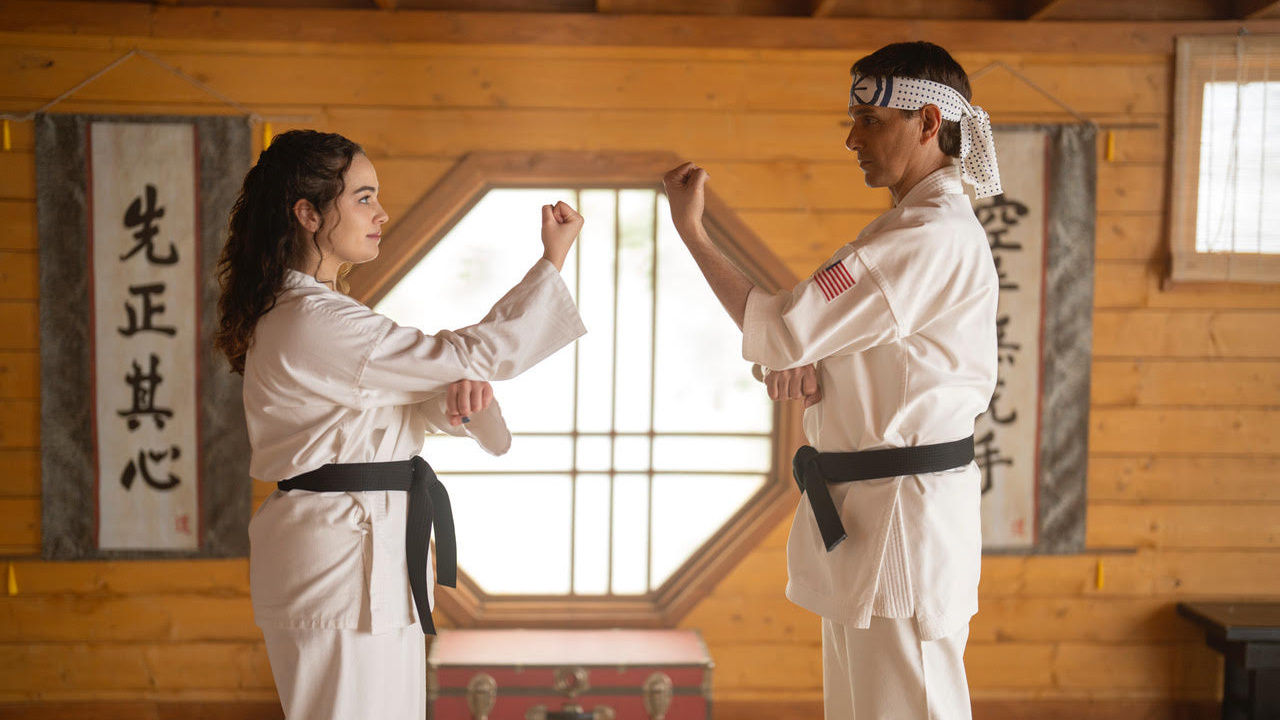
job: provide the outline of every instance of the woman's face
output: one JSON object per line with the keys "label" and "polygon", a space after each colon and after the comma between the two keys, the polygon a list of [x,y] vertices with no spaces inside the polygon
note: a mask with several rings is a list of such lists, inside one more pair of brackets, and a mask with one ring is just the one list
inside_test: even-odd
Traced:
{"label": "woman's face", "polygon": [[324,223],[317,235],[317,241],[322,251],[323,260],[317,275],[317,279],[330,280],[335,277],[338,267],[344,263],[360,264],[372,260],[378,256],[383,225],[390,219],[378,201],[378,180],[373,164],[364,154],[355,154],[344,178],[344,188],[341,195],[323,213]]}

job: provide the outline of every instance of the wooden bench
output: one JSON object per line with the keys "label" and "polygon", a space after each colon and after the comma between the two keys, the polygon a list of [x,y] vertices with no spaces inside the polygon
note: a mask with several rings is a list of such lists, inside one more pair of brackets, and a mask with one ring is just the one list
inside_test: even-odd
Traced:
{"label": "wooden bench", "polygon": [[1221,720],[1275,720],[1280,717],[1280,602],[1195,602],[1177,604],[1177,613],[1205,630],[1207,645],[1224,655],[1224,678]]}

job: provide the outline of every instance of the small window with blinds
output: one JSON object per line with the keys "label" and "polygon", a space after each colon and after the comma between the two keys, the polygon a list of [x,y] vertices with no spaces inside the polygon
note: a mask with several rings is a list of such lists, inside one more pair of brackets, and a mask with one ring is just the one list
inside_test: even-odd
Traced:
{"label": "small window with blinds", "polygon": [[1175,131],[1171,219],[1172,281],[1177,282],[1280,282],[1280,169],[1280,35],[1182,37],[1177,40],[1177,71],[1174,126]]}

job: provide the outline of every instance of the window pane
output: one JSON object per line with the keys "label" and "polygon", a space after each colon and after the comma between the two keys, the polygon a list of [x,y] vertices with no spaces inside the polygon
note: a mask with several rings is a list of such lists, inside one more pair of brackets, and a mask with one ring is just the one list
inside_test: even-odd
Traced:
{"label": "window pane", "polygon": [[620,299],[618,325],[620,330],[617,341],[618,391],[617,430],[647,432],[651,427],[652,336],[654,313],[653,276],[654,245],[653,239],[657,192],[653,190],[621,190],[619,203],[621,232],[618,290]]}
{"label": "window pane", "polygon": [[762,475],[662,475],[654,478],[653,496],[654,528],[651,584],[656,587],[667,580],[675,570],[763,486],[765,479]]}
{"label": "window pane", "polygon": [[580,475],[577,480],[576,495],[575,577],[574,592],[578,594],[603,595],[608,591],[609,516],[609,487],[610,479],[608,475]]}
{"label": "window pane", "polygon": [[1197,212],[1196,248],[1198,252],[1280,253],[1280,205],[1273,200],[1280,188],[1280,82],[1209,82],[1204,87]]}
{"label": "window pane", "polygon": [[485,591],[495,594],[565,594],[569,592],[570,480],[567,476],[480,475],[452,478],[448,486],[456,522],[459,564]]}
{"label": "window pane", "polygon": [[650,451],[650,439],[646,436],[620,436],[615,439],[614,465],[617,470],[634,471],[648,471],[650,463],[649,455]]}
{"label": "window pane", "polygon": [[772,463],[771,455],[772,443],[769,437],[704,437],[682,436],[665,437],[659,436],[654,443],[654,469],[664,471],[763,472],[768,472]]}
{"label": "window pane", "polygon": [[611,454],[611,442],[608,436],[580,436],[578,439],[577,456],[578,470],[591,472],[606,471],[610,470]]}
{"label": "window pane", "polygon": [[657,365],[656,430],[669,432],[684,431],[766,432],[772,429],[772,408],[763,386],[751,377],[751,366],[741,358],[742,334],[719,304],[670,222],[665,195],[660,198],[659,216],[667,219],[659,226],[659,279]]}
{"label": "window pane", "polygon": [[613,594],[640,594],[646,591],[646,563],[648,548],[649,477],[643,475],[619,475],[614,478],[613,557]]}
{"label": "window pane", "polygon": [[578,430],[583,431],[608,431],[612,428],[614,367],[613,363],[616,237],[613,224],[607,220],[613,217],[613,193],[590,193],[583,197],[589,206],[583,208],[584,217],[598,217],[601,221],[585,223],[576,251],[581,271],[578,280],[578,307],[588,333],[576,342],[579,366],[578,382]]}
{"label": "window pane", "polygon": [[514,379],[493,383],[494,397],[498,400],[509,429],[514,433],[541,432],[568,432],[572,431],[573,387],[575,356],[572,346],[558,352]]}
{"label": "window pane", "polygon": [[513,439],[512,447],[506,455],[496,457],[486,452],[472,439],[445,435],[431,435],[426,438],[421,454],[438,473],[445,475],[451,472],[468,471],[509,472],[542,471],[555,471],[568,472],[572,467],[572,440],[567,436],[519,436]]}

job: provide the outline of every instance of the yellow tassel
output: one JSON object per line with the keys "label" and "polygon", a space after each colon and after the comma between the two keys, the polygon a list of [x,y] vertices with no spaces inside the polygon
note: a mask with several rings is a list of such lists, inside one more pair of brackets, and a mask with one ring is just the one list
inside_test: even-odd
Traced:
{"label": "yellow tassel", "polygon": [[1115,161],[1115,135],[1114,131],[1107,131],[1105,157],[1106,161],[1111,162]]}
{"label": "yellow tassel", "polygon": [[8,595],[13,596],[18,594],[18,587],[15,568],[11,561],[8,565],[8,586]]}
{"label": "yellow tassel", "polygon": [[265,151],[269,147],[274,136],[272,129],[272,124],[269,122],[264,122],[263,125],[262,146]]}
{"label": "yellow tassel", "polygon": [[7,152],[11,150],[11,141],[10,122],[8,119],[4,119],[2,123],[2,142],[3,150]]}
{"label": "yellow tassel", "polygon": [[1101,590],[1104,588],[1105,582],[1105,576],[1103,560],[1099,558],[1096,563],[1095,584],[1096,589]]}

